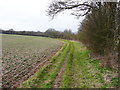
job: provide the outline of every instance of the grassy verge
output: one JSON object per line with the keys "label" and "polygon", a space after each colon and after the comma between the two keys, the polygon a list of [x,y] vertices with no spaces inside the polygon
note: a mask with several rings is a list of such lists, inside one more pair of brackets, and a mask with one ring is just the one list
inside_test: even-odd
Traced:
{"label": "grassy verge", "polygon": [[120,79],[116,76],[118,76],[118,72],[117,74],[116,70],[113,70],[109,68],[102,68],[100,65],[100,61],[98,60],[90,60],[89,62],[91,65],[93,69],[94,67],[94,71],[95,71],[97,72],[93,74],[96,74],[96,78],[100,80],[98,81],[102,83],[103,84],[99,87],[102,88],[118,88],[119,86],[119,80],[117,79]]}
{"label": "grassy verge", "polygon": [[100,61],[98,60],[89,59],[89,51],[83,46],[79,43],[77,42],[74,43],[75,48],[75,52],[74,53],[76,58],[74,58],[73,66],[75,66],[72,69],[73,71],[71,84],[70,84],[72,88],[111,88],[118,87],[118,78],[114,77],[116,76],[112,74],[115,74],[115,71],[109,70],[111,69],[103,68],[100,66]]}
{"label": "grassy verge", "polygon": [[31,76],[33,77],[24,82],[21,86],[22,88],[26,88],[31,87],[29,88],[33,87],[31,88],[38,88],[36,87],[40,88],[38,87],[44,88],[48,88],[52,87],[52,83],[54,80],[57,74],[60,67],[61,67],[62,63],[64,60],[70,48],[70,44],[68,41],[59,52],[54,56],[50,59],[50,63],[43,67],[33,76]]}

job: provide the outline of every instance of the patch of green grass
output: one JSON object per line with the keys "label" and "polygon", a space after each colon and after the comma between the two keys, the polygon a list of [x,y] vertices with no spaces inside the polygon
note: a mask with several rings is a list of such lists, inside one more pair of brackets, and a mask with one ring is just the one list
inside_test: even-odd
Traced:
{"label": "patch of green grass", "polygon": [[112,82],[112,86],[117,87],[119,87],[120,85],[119,78],[115,77],[114,76],[111,80]]}
{"label": "patch of green grass", "polygon": [[[98,79],[99,83],[101,83],[101,86],[99,86],[99,88],[109,88],[109,87],[118,87],[119,86],[118,78],[117,77],[112,77],[112,75],[114,75],[114,73],[116,72],[115,70],[112,69],[107,67],[105,68],[105,67],[104,68],[100,66],[100,64],[99,63],[101,62],[99,60],[90,60],[90,63],[91,63],[92,67],[90,67],[93,68],[96,75],[96,79]],[[106,80],[106,79],[108,79]],[[96,71],[96,72],[95,71]],[[108,80],[108,81],[107,81]]]}
{"label": "patch of green grass", "polygon": [[99,64],[99,61],[97,60],[92,60],[88,58],[89,53],[90,53],[86,48],[81,46],[80,43],[75,42],[74,44],[75,46],[75,53],[74,51],[75,57],[73,62],[73,66],[72,71],[73,71],[72,75],[73,73],[72,77],[73,75],[72,79],[72,83],[70,84],[72,88],[99,88],[104,85],[104,80],[101,73],[100,74],[100,69],[102,68],[98,68]]}
{"label": "patch of green grass", "polygon": [[73,43],[71,43],[71,49],[68,55],[66,65],[63,76],[61,82],[60,88],[70,88],[71,77],[71,73],[72,63],[73,58],[74,48]]}

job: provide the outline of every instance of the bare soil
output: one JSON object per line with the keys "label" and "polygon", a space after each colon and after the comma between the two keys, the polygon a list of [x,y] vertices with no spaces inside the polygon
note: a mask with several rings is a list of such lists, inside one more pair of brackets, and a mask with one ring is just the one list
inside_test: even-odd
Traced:
{"label": "bare soil", "polygon": [[[46,58],[43,59],[46,59],[41,62],[36,64],[35,67],[31,68],[30,68],[26,71],[28,71],[28,74],[23,77],[20,76],[23,76],[19,74],[15,77],[21,77],[21,79],[17,80],[17,83],[16,80],[12,80],[13,76],[10,75],[10,73],[8,73],[5,75],[10,77],[6,79],[9,81],[11,81],[10,84],[11,86],[8,88],[15,88],[19,87],[21,83],[25,81],[33,75],[36,73],[34,72],[38,72],[36,71],[45,65],[47,65],[49,63],[49,59],[54,55],[55,55],[56,51],[57,53],[58,51],[62,46],[62,44],[60,47],[55,50],[51,52],[51,54],[47,56],[46,54]],[[6,88],[8,86],[3,83],[2,86],[2,88]],[[2,81],[5,82],[7,81]]]}

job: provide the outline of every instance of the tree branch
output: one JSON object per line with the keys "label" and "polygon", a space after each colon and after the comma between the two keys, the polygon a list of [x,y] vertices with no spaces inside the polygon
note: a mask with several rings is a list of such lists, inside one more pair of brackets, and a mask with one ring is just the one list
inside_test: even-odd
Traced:
{"label": "tree branch", "polygon": [[48,15],[54,18],[55,15],[65,10],[67,10],[72,9],[70,10],[75,9],[76,9],[76,12],[81,11],[85,11],[85,13],[81,15],[82,14],[76,15],[79,16],[83,16],[89,13],[91,9],[93,9],[98,8],[96,6],[91,3],[87,2],[83,2],[82,5],[79,1],[79,0],[77,1],[79,2],[72,0],[64,1],[60,1],[59,0],[52,2],[49,7],[48,10]]}

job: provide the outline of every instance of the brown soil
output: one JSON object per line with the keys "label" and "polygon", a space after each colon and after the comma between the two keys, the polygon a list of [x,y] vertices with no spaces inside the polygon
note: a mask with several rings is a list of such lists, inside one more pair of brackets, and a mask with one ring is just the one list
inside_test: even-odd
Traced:
{"label": "brown soil", "polygon": [[[50,53],[52,54],[47,57],[46,58],[44,61],[36,65],[36,67],[31,69],[28,69],[28,74],[21,78],[18,82],[14,82],[14,81],[10,83],[11,85],[10,89],[11,88],[15,88],[20,87],[20,84],[25,81],[33,75],[34,75],[35,72],[38,72],[36,71],[45,65],[49,64],[49,60],[54,54],[55,56],[56,51],[57,53],[58,51],[62,46],[61,44],[61,47],[60,47],[54,51]],[[5,88],[7,86],[3,84],[2,87]],[[8,72],[8,74],[9,74],[9,73]],[[20,76],[20,75],[19,74],[19,76]],[[12,76],[11,75],[11,77],[12,77]],[[10,79],[10,81],[11,81],[11,80]]]}
{"label": "brown soil", "polygon": [[28,73],[29,74],[24,77],[18,82],[11,87],[12,88],[19,87],[21,83],[28,79],[29,78],[33,75],[34,75],[35,72],[38,72],[36,71],[45,65],[49,63],[49,59],[46,59],[46,60],[37,65],[37,66]]}

